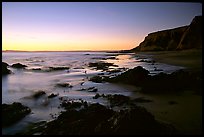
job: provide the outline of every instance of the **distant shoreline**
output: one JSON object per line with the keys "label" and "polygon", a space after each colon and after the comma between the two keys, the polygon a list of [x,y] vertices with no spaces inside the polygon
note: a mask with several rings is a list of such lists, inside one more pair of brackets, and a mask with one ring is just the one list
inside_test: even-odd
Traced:
{"label": "distant shoreline", "polygon": [[96,51],[92,50],[94,51],[90,50],[83,50],[69,51],[27,51],[13,50],[4,50],[1,52],[118,52],[121,50],[99,50],[101,51],[94,50]]}

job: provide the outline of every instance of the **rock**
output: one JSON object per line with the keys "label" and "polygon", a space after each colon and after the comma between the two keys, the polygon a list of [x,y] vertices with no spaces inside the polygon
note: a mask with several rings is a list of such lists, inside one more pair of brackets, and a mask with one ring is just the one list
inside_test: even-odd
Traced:
{"label": "rock", "polygon": [[53,94],[53,93],[49,95],[48,98],[52,98],[58,96],[58,94]]}
{"label": "rock", "polygon": [[8,67],[10,65],[4,62],[2,62],[2,66]]}
{"label": "rock", "polygon": [[40,68],[34,68],[30,70],[39,71],[43,69]]}
{"label": "rock", "polygon": [[121,106],[121,105],[129,103],[130,99],[128,96],[126,96],[118,94],[113,94],[115,95],[106,95],[105,98],[107,98],[109,101],[112,107],[113,106]]}
{"label": "rock", "polygon": [[93,92],[97,92],[99,90],[95,87],[90,87],[88,88],[84,88],[77,90],[80,91],[84,91]]}
{"label": "rock", "polygon": [[138,66],[132,69],[129,69],[129,70],[115,77],[106,79],[107,81],[112,82],[121,82],[129,84],[132,84],[137,86],[141,86],[148,77],[149,71],[140,66]]}
{"label": "rock", "polygon": [[16,64],[11,65],[11,67],[20,69],[24,69],[26,66],[27,68],[27,66],[20,63],[16,63]]}
{"label": "rock", "polygon": [[43,91],[39,91],[35,93],[31,96],[36,99],[40,97],[42,97],[40,96],[47,94]]}
{"label": "rock", "polygon": [[11,71],[6,67],[10,65],[6,64],[8,63],[2,62],[2,76],[5,75],[12,73],[11,72]]}
{"label": "rock", "polygon": [[190,25],[176,28],[172,29],[155,32],[148,34],[148,36],[146,36],[144,41],[140,43],[137,47],[130,50],[130,51],[134,52],[139,51],[158,51],[175,50],[194,49],[202,49],[202,16],[196,16],[192,21]]}
{"label": "rock", "polygon": [[182,70],[178,70],[170,74],[160,73],[154,76],[149,77],[146,81],[142,86],[142,91],[140,92],[147,93],[171,93],[180,92],[186,90],[193,90],[198,91],[196,90],[201,90],[202,85],[202,81],[201,79],[197,79],[197,77],[201,77],[201,75],[199,76],[197,76],[201,73],[195,74],[197,73],[191,74],[190,73],[190,72]]}
{"label": "rock", "polygon": [[182,36],[180,41],[177,47],[176,48],[177,50],[190,49],[194,48],[201,49],[202,49],[202,16],[195,16],[191,23],[186,30]]}
{"label": "rock", "polygon": [[112,69],[114,70],[110,70],[106,71],[110,73],[109,74],[121,72],[123,71],[120,69]]}
{"label": "rock", "polygon": [[17,122],[23,118],[32,111],[31,110],[29,107],[25,106],[20,103],[16,102],[12,103],[14,104],[2,104],[2,126],[5,127],[9,126]]}
{"label": "rock", "polygon": [[92,88],[94,89],[88,89],[88,92],[97,92],[99,90],[96,88]]}
{"label": "rock", "polygon": [[99,76],[94,76],[89,79],[89,80],[96,83],[102,83],[103,81],[103,77]]}
{"label": "rock", "polygon": [[104,132],[104,130],[110,134],[117,135],[155,135],[161,134],[165,135],[172,134],[176,133],[176,129],[174,127],[170,127],[169,125],[162,124],[155,120],[154,116],[152,115],[143,108],[138,106],[133,109],[122,110],[117,113],[114,114],[111,118],[107,120],[109,122],[105,122],[100,125],[99,134],[101,130]]}
{"label": "rock", "polygon": [[108,63],[100,61],[101,62],[89,63],[89,67],[94,67],[98,70],[109,70],[107,69],[111,66],[117,67],[118,66],[113,64],[115,63]]}
{"label": "rock", "polygon": [[197,93],[201,92],[202,88],[202,80],[201,75],[202,77],[202,72],[194,72],[194,73],[182,70],[179,70],[174,72],[170,74],[167,74],[162,72],[156,75],[150,76],[148,71],[144,69],[140,66],[137,67],[129,70],[115,77],[108,78],[104,78],[104,81],[113,82],[120,82],[133,85],[136,86],[141,87],[141,92],[146,93],[171,93],[180,92],[186,90],[193,90],[197,92]]}
{"label": "rock", "polygon": [[67,67],[49,67],[49,71],[54,71],[65,70],[69,70],[71,68]]}
{"label": "rock", "polygon": [[60,105],[60,106],[65,108],[66,109],[74,109],[79,108],[83,105],[87,103],[84,102],[83,103],[81,102],[77,102],[71,101],[73,102],[67,101],[63,101]]}
{"label": "rock", "polygon": [[60,87],[67,88],[65,87],[69,88],[72,88],[73,86],[68,83],[60,83],[56,84],[56,87]]}
{"label": "rock", "polygon": [[97,93],[93,98],[94,99],[99,99],[97,98],[101,97],[101,95]]}
{"label": "rock", "polygon": [[156,134],[162,134],[166,135],[171,134],[175,134],[176,132],[175,128],[169,125],[156,121],[153,115],[152,115],[143,108],[138,106],[132,109],[119,110],[119,112],[115,111],[97,103],[93,103],[95,104],[91,104],[85,108],[78,110],[72,109],[68,109],[64,112],[58,116],[58,118],[48,123],[39,131],[36,131],[42,133],[42,135],[54,135],[52,134],[59,135],[128,135],[133,134],[131,135],[151,134],[149,135]]}

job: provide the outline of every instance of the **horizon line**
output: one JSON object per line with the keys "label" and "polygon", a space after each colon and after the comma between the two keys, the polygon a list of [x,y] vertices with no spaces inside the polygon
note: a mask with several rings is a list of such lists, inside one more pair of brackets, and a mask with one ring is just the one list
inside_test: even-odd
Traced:
{"label": "horizon line", "polygon": [[67,50],[63,51],[61,50],[57,51],[59,50],[53,51],[54,50],[49,51],[45,50],[39,51],[34,50],[36,51],[28,51],[24,50],[26,51],[22,50],[2,50],[2,52],[104,52],[108,51],[106,52],[113,51],[111,52],[116,51],[127,51],[125,50]]}

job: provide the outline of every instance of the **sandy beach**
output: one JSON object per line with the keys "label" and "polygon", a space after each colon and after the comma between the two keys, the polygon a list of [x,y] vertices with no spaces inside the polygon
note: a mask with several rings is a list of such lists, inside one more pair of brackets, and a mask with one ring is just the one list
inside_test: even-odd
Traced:
{"label": "sandy beach", "polygon": [[[147,94],[135,93],[135,96],[140,96],[153,100],[153,102],[147,103],[141,103],[140,105],[144,107],[155,116],[156,119],[167,122],[172,124],[179,130],[180,134],[190,135],[191,134],[201,134],[202,132],[202,96],[194,93],[194,91],[186,91],[176,94],[164,94],[166,95],[161,94],[151,95]],[[156,62],[160,62],[168,64],[182,66],[186,68],[188,70],[202,72],[202,51],[200,50],[188,50],[184,51],[172,51],[150,52],[144,52],[136,53],[143,56],[147,56],[153,58]],[[171,104],[172,101],[175,102]]]}
{"label": "sandy beach", "polygon": [[169,64],[173,65],[186,67],[186,69],[193,70],[202,70],[202,50],[198,50],[192,49],[191,50],[175,51],[166,51],[148,52],[137,52],[136,54],[153,58],[156,62],[160,62],[162,63]]}

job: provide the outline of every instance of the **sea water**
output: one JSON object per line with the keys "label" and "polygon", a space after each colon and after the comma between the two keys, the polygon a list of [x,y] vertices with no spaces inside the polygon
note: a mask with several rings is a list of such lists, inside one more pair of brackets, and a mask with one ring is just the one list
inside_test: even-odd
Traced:
{"label": "sea water", "polygon": [[[90,77],[100,74],[107,75],[117,75],[123,72],[111,74],[105,71],[99,70],[89,67],[89,62],[95,62],[102,61],[110,63],[114,63],[117,67],[111,65],[110,69],[124,68],[127,70],[133,68],[137,66],[141,66],[150,71],[150,75],[154,75],[160,72],[170,73],[174,71],[183,68],[181,67],[158,63],[153,63],[141,62],[141,58],[132,53],[127,53],[123,54],[119,53],[97,52],[2,52],[2,61],[7,63],[11,65],[15,63],[19,63],[29,66],[24,69],[17,69],[10,67],[8,67],[13,73],[2,77],[2,103],[10,104],[14,102],[20,102],[25,105],[31,108],[32,112],[23,119],[15,124],[9,127],[2,129],[3,134],[14,134],[22,130],[31,123],[46,120],[46,121],[53,120],[53,115],[58,116],[63,109],[59,107],[60,105],[59,97],[65,97],[69,99],[80,99],[85,100],[91,103],[96,102],[107,105],[107,101],[102,99],[93,99],[96,93],[103,94],[122,94],[128,96],[135,90],[133,86],[119,84],[109,83],[108,82],[102,83],[96,83],[89,81]],[[33,94],[40,90],[45,91],[47,95],[50,95],[51,93],[58,94],[58,97],[48,99],[47,96],[42,96],[41,98],[37,99],[30,98]],[[71,68],[67,70],[51,71],[37,71],[32,69],[40,69],[45,70],[50,67],[68,67]],[[72,85],[72,88],[64,88],[56,87],[56,83],[68,83]],[[97,93],[93,92],[82,91],[79,89],[84,89],[94,87],[98,89]],[[155,68],[156,68],[161,71],[156,71]]]}

